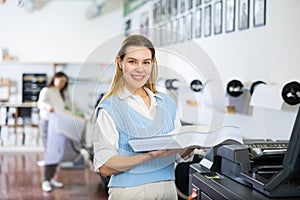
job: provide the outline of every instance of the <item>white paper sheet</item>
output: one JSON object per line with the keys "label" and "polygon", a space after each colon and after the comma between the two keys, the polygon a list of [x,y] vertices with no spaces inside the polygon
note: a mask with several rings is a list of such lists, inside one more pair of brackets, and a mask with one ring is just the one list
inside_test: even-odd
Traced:
{"label": "white paper sheet", "polygon": [[166,149],[174,149],[190,147],[210,147],[215,146],[223,142],[228,140],[232,140],[242,144],[243,143],[242,136],[238,127],[228,126],[220,128],[213,128],[204,126],[193,125],[189,126],[183,126],[179,129],[173,131],[166,135],[161,135],[145,138],[138,138],[130,140],[129,141],[130,146],[132,147],[134,151],[138,152],[143,151],[157,150]]}
{"label": "white paper sheet", "polygon": [[64,112],[56,112],[55,125],[55,131],[64,135],[70,139],[74,141],[80,141],[85,130],[85,126],[86,122],[83,118]]}
{"label": "white paper sheet", "polygon": [[279,110],[282,108],[283,102],[282,98],[281,97],[281,91],[279,87],[274,86],[270,85],[261,84],[256,86],[252,95],[250,103],[251,106],[267,108]]}

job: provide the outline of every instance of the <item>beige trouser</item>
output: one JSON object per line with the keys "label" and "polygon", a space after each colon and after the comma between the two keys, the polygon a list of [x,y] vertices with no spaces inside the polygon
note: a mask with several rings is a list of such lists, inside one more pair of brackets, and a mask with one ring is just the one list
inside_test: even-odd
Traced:
{"label": "beige trouser", "polygon": [[109,200],[177,200],[176,186],[175,185],[174,181],[160,181],[162,182],[157,182],[143,185],[139,186],[129,187],[123,187],[119,188],[113,187],[109,188]]}

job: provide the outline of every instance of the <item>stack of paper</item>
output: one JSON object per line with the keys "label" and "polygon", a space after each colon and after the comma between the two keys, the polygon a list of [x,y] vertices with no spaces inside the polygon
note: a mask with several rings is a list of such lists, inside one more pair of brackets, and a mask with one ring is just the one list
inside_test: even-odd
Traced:
{"label": "stack of paper", "polygon": [[223,142],[228,140],[232,140],[243,144],[242,135],[241,135],[239,127],[229,126],[218,128],[213,129],[209,127],[200,126],[196,125],[192,125],[188,126],[183,126],[178,129],[173,131],[168,134],[164,135],[160,135],[144,138],[136,138],[128,141],[130,145],[135,152],[155,150],[169,149],[173,149],[191,147],[210,147],[215,146]]}

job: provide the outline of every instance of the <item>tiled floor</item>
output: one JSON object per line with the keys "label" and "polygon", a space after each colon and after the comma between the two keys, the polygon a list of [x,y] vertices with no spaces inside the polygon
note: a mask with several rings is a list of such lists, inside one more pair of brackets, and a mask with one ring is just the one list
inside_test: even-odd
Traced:
{"label": "tiled floor", "polygon": [[108,199],[104,188],[98,176],[92,171],[90,167],[86,167],[85,169],[78,170],[63,170],[58,167],[57,178],[65,184],[65,187],[61,189],[56,189],[49,193],[43,192],[41,189],[41,185],[43,168],[37,166],[37,161],[42,160],[43,156],[41,152],[0,152],[0,199],[3,200],[28,200],[41,199],[66,200],[70,199],[75,200],[94,200]]}

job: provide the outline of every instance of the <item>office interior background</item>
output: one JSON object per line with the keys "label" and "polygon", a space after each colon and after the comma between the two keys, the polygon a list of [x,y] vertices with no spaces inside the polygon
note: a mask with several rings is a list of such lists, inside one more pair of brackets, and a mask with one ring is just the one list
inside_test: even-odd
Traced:
{"label": "office interior background", "polygon": [[[223,91],[225,95],[222,109],[207,106],[200,93],[195,93],[186,86],[180,89],[172,91],[175,96],[185,98],[192,96],[190,104],[186,104],[187,98],[181,101],[182,111],[184,115],[182,121],[210,125],[210,119],[216,113],[221,113],[224,118],[224,125],[231,125],[238,126],[244,138],[267,139],[289,139],[297,108],[284,103],[280,109],[273,109],[266,107],[250,106],[249,102],[251,98],[249,93],[245,92],[237,98],[230,97],[226,92],[226,84],[231,80],[236,79],[241,81],[245,86],[250,87],[252,82],[260,80],[271,86],[281,88],[290,81],[299,81],[300,74],[299,65],[300,39],[299,13],[300,4],[299,0],[266,0],[265,23],[259,26],[254,25],[254,0],[250,0],[248,6],[249,23],[247,28],[239,28],[239,0],[234,1],[236,6],[233,29],[226,32],[226,1],[222,0],[222,29],[216,34],[214,28],[214,6],[220,0],[202,1],[200,5],[196,5],[197,1],[186,1],[186,8],[182,13],[178,9],[178,14],[167,16],[159,21],[154,18],[153,8],[165,1],[132,1],[133,8],[124,8],[126,2],[118,0],[105,1],[71,0],[34,1],[36,7],[28,8],[19,0],[2,0],[0,6],[0,47],[3,57],[0,63],[0,78],[10,80],[10,90],[9,103],[22,103],[22,74],[27,73],[45,73],[49,79],[55,71],[64,70],[71,78],[69,91],[73,98],[76,108],[86,115],[91,115],[98,96],[106,91],[113,75],[113,60],[122,38],[128,33],[144,33],[145,29],[141,30],[141,24],[147,20],[149,35],[152,28],[169,29],[168,22],[178,19],[191,13],[195,14],[200,7],[202,11],[202,25],[201,36],[196,36],[196,29],[194,24],[190,38],[175,42],[170,41],[158,44],[158,49],[181,49],[195,57],[199,54],[209,60],[215,68],[222,84]],[[194,68],[189,63],[159,51],[158,56],[158,64],[164,66],[160,70],[160,80],[176,79],[189,84],[194,78],[205,82],[207,77],[202,77],[193,72]],[[211,4],[211,23],[210,32],[205,32],[205,8]],[[96,9],[92,7],[96,2],[105,3],[101,13],[91,16]],[[229,104],[233,105],[242,103],[241,109],[230,113],[227,108]],[[0,148],[4,149],[13,146],[27,146],[7,141]],[[192,72],[183,77],[179,74],[184,69]],[[195,43],[199,52],[190,49]],[[105,52],[96,50],[106,48],[111,51]],[[266,96],[266,101],[271,103],[273,99]],[[188,2],[193,2],[192,8],[188,9]],[[1,134],[9,134],[9,130]],[[192,17],[193,25],[196,18]]]}

